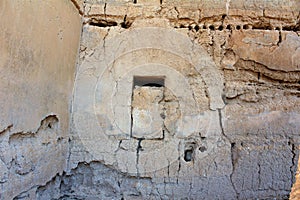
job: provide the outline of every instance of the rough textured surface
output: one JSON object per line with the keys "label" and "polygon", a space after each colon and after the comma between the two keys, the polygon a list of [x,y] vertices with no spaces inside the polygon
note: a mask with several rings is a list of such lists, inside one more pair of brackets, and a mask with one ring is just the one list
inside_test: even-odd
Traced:
{"label": "rough textured surface", "polygon": [[[53,112],[42,115],[40,127],[30,128],[31,118],[11,117],[23,125],[21,130],[27,134],[20,134],[7,122],[3,127],[0,136],[6,138],[0,145],[5,151],[0,167],[0,186],[11,193],[10,173],[22,176],[21,181],[32,181],[27,176],[37,170],[44,151],[53,153],[53,159],[49,160],[51,171],[43,171],[47,176],[36,175],[36,183],[33,187],[23,186],[11,196],[21,199],[216,199],[288,199],[295,177],[299,155],[300,105],[300,23],[300,2],[287,0],[264,1],[223,1],[113,0],[71,0],[67,3],[75,9],[74,19],[81,15],[83,22],[71,112],[58,107],[44,106]],[[30,157],[23,157],[31,148],[41,150]],[[291,198],[297,199],[297,183]],[[71,76],[70,83],[64,91],[71,92],[70,87],[73,83]],[[66,130],[69,113],[71,130]],[[33,109],[24,102],[24,109]],[[76,42],[70,38],[72,45],[76,46]],[[66,63],[72,64],[72,59],[67,59]],[[68,42],[63,45],[70,48]],[[5,110],[4,115],[11,112]],[[57,152],[63,153],[58,157]],[[25,86],[30,89],[35,87]]]}
{"label": "rough textured surface", "polygon": [[68,0],[35,1],[0,0],[0,7],[0,87],[0,199],[12,199],[25,191],[30,191],[30,199],[34,199],[34,189],[41,185],[45,184],[58,173],[62,173],[66,168],[68,152],[69,114],[75,70],[76,56],[79,43],[81,20],[72,4]]}
{"label": "rough textured surface", "polygon": [[[74,96],[73,118],[74,128],[72,132],[73,138],[71,142],[70,169],[77,167],[79,161],[83,162],[100,161],[105,165],[138,179],[142,177],[150,180],[151,188],[161,187],[166,188],[163,193],[149,193],[147,198],[179,198],[188,197],[198,199],[209,197],[213,199],[222,199],[285,198],[289,195],[297,165],[299,138],[299,51],[299,12],[296,1],[222,2],[198,1],[200,2],[139,1],[135,3],[122,1],[102,2],[86,1],[83,11],[84,22],[78,73]],[[135,125],[136,111],[134,81],[134,76],[149,77],[165,76],[164,89],[170,91],[170,97],[164,94],[164,100],[156,99],[164,110],[152,113],[164,132],[164,137],[155,136],[147,137],[152,128],[145,128],[144,133],[135,139],[131,131]],[[137,107],[147,106],[149,112],[148,100],[143,99],[145,102]],[[143,121],[145,127],[153,122],[149,117],[147,122]],[[137,198],[145,198],[143,191]],[[164,106],[164,102],[173,102]],[[87,91],[87,85],[92,86]],[[151,84],[156,83],[154,78]],[[159,186],[162,181],[164,186]]]}
{"label": "rough textured surface", "polygon": [[141,139],[163,139],[164,135],[164,130],[162,130],[163,124],[164,113],[163,108],[159,103],[163,100],[164,94],[164,89],[160,87],[139,86],[135,86],[133,91],[132,102],[132,127],[131,133],[132,137],[135,137]]}
{"label": "rough textured surface", "polygon": [[296,181],[293,186],[292,189],[290,196],[290,199],[292,200],[296,200],[300,198],[300,167],[299,169],[300,158],[298,161],[298,169],[296,173]]}

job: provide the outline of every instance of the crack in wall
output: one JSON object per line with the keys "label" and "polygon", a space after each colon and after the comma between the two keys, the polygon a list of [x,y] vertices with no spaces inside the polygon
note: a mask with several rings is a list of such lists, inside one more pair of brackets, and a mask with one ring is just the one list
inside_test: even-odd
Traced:
{"label": "crack in wall", "polygon": [[230,139],[225,133],[222,120],[223,119],[222,116],[222,110],[220,109],[218,109],[219,119],[219,123],[221,130],[222,135],[224,136],[227,141],[231,144],[231,159],[232,171],[230,175],[229,175],[232,186],[233,190],[234,189],[236,196],[237,200],[239,195],[238,191],[235,186],[233,179],[233,175],[235,167],[235,161],[234,161],[235,159],[233,154],[234,154],[233,150],[234,152],[235,143],[232,143]]}
{"label": "crack in wall", "polygon": [[138,179],[140,176],[139,166],[140,152],[141,151],[143,150],[141,144],[143,140],[144,139],[138,139],[136,151],[136,169]]}
{"label": "crack in wall", "polygon": [[292,140],[293,139],[289,138],[288,144],[290,147],[291,152],[293,156],[292,157],[292,164],[290,168],[291,176],[292,177],[291,182],[291,187],[292,189],[295,179],[295,172],[296,170],[294,169],[297,169],[297,159],[298,159],[297,155],[295,151],[296,151],[296,146]]}
{"label": "crack in wall", "polygon": [[80,6],[76,0],[71,0],[72,3],[78,11],[78,12],[82,17],[84,14],[85,13],[81,10]]}
{"label": "crack in wall", "polygon": [[0,135],[2,134],[6,134],[5,133],[10,131],[13,126],[13,124],[11,124],[9,125],[1,131],[0,130]]}
{"label": "crack in wall", "polygon": [[281,70],[277,70],[269,69],[267,66],[257,62],[253,60],[247,60],[240,58],[239,59],[234,65],[235,67],[245,69],[250,70],[254,72],[263,74],[264,76],[269,78],[270,80],[277,81],[281,81],[281,86],[282,84],[282,82],[289,83],[298,83],[300,80],[300,72],[296,71],[294,71],[286,72]]}

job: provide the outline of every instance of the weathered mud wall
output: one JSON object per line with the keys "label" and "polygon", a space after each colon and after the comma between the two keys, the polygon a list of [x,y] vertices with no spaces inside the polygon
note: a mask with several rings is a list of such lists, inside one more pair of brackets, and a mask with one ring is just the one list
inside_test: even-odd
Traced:
{"label": "weathered mud wall", "polygon": [[[38,68],[37,76],[31,76],[34,72],[6,70],[12,74],[18,74],[21,78],[10,82],[6,79],[3,95],[21,86],[20,91],[10,97],[3,115],[3,146],[3,170],[0,186],[5,190],[4,197],[51,199],[256,199],[287,199],[293,184],[299,156],[300,104],[300,24],[299,1],[255,1],[196,1],[138,0],[132,1],[112,0],[108,1],[94,0],[53,2],[62,7],[45,7],[60,13],[51,17],[55,35],[48,45],[58,45],[49,49],[44,45],[45,40],[36,40],[38,49],[51,51],[37,57],[43,62],[38,66],[45,66],[49,61],[49,67]],[[25,60],[13,61],[15,48],[8,47],[10,54],[2,54],[3,60],[10,58],[10,66],[24,66]],[[83,20],[82,33],[76,69],[76,78],[72,80],[74,73],[74,62],[80,29],[80,15]],[[71,89],[74,85],[72,107],[69,111]],[[19,43],[25,41],[21,36],[15,40],[4,40]],[[64,34],[69,35],[63,44],[58,42]],[[39,96],[29,95],[38,88]],[[23,185],[14,191],[15,182]],[[31,35],[31,28],[22,31]],[[19,99],[29,100],[19,105]],[[67,126],[70,114],[70,132]],[[8,7],[11,3],[5,2],[3,7]],[[16,51],[19,58],[23,51]],[[63,27],[66,32],[54,28]],[[39,77],[37,87],[34,80]],[[37,38],[45,38],[37,34]],[[31,183],[24,185],[27,180]]]}
{"label": "weathered mud wall", "polygon": [[29,191],[31,199],[35,199],[35,190],[39,185],[43,185],[66,168],[68,147],[69,121],[72,91],[75,74],[75,66],[78,49],[81,25],[81,19],[78,12],[70,2],[66,0],[36,1],[0,0],[0,7],[0,94],[0,199],[12,199],[24,192]]}
{"label": "weathered mud wall", "polygon": [[[299,92],[300,69],[299,64],[299,30],[299,1],[138,1],[131,2],[119,1],[85,1],[84,6],[77,5],[84,18],[84,22],[75,90],[72,117],[73,124],[70,155],[70,174],[56,179],[58,186],[68,178],[83,184],[70,184],[74,187],[62,191],[62,195],[69,196],[136,199],[147,198],[161,198],[224,199],[285,198],[289,195],[294,179],[298,158],[300,109]],[[138,190],[128,194],[120,182],[110,182],[97,170],[105,166],[114,171],[112,179],[136,182]],[[112,190],[101,189],[104,184]],[[94,193],[86,192],[89,188],[93,188]],[[47,190],[42,188],[41,194],[45,195]]]}

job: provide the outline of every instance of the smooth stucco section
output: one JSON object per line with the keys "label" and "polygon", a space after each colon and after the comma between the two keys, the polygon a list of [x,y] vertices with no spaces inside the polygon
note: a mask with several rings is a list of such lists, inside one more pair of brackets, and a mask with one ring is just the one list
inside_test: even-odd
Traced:
{"label": "smooth stucco section", "polygon": [[[0,183],[0,199],[9,199],[22,192],[39,185],[43,185],[58,173],[62,172],[66,165],[68,145],[70,105],[72,97],[72,91],[75,73],[75,67],[81,31],[81,18],[73,4],[68,0],[31,1],[11,0],[0,0],[0,7],[0,87],[0,163],[3,179]],[[60,148],[51,145],[47,148],[39,146],[37,132],[41,130],[42,120],[48,116],[54,116],[58,118],[56,134],[60,142]],[[23,135],[33,133],[35,140],[33,148],[15,152],[11,146],[11,135],[20,134],[20,148],[22,147]],[[38,163],[32,163],[34,170],[28,174],[20,175],[13,170],[14,160],[18,157],[24,157],[25,163],[36,161]],[[15,137],[14,142],[18,142],[18,137]]]}

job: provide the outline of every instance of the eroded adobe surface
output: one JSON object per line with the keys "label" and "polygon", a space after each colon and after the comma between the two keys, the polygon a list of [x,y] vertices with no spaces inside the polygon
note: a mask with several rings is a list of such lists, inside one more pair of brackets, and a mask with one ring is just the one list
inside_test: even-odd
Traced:
{"label": "eroded adobe surface", "polygon": [[[37,184],[30,188],[24,188],[18,198],[57,199],[219,199],[283,199],[288,198],[293,184],[299,156],[300,104],[299,96],[300,68],[300,39],[299,10],[300,6],[298,1],[190,1],[145,0],[129,1],[114,0],[108,1],[95,0],[81,1],[69,1],[83,20],[81,39],[74,83],[70,125],[69,140],[65,149],[70,151],[64,158],[68,164],[67,168],[59,169],[60,175],[47,177],[49,183]],[[41,149],[40,144],[51,129],[43,122],[36,133],[32,133],[37,139],[33,140],[29,137],[13,138],[6,148],[16,149],[29,141],[36,141],[35,149]],[[15,171],[21,176],[33,170],[29,162],[25,165],[18,165]],[[60,115],[49,115],[56,122],[49,127],[55,127]],[[43,158],[39,158],[31,163],[40,162]],[[291,197],[298,198],[296,192]],[[9,125],[5,132],[10,131]],[[21,140],[21,144],[14,142]],[[0,181],[7,176],[7,172]]]}
{"label": "eroded adobe surface", "polygon": [[[70,160],[70,168],[76,168],[78,160],[88,162],[100,161],[99,166],[108,166],[112,169],[129,176],[147,180],[147,188],[140,187],[138,198],[182,198],[187,197],[196,199],[211,198],[239,199],[260,198],[285,198],[289,194],[294,178],[298,158],[299,120],[299,12],[296,8],[298,2],[225,2],[174,2],[160,1],[110,2],[89,1],[80,9],[85,18],[82,38],[78,72],[76,82],[72,118],[74,126]],[[127,198],[134,198],[119,186],[114,187],[118,195]],[[137,77],[146,81],[141,86],[135,83]],[[159,78],[163,79],[163,84],[156,84]],[[97,195],[104,195],[98,188]],[[96,184],[92,182],[88,188]]]}

